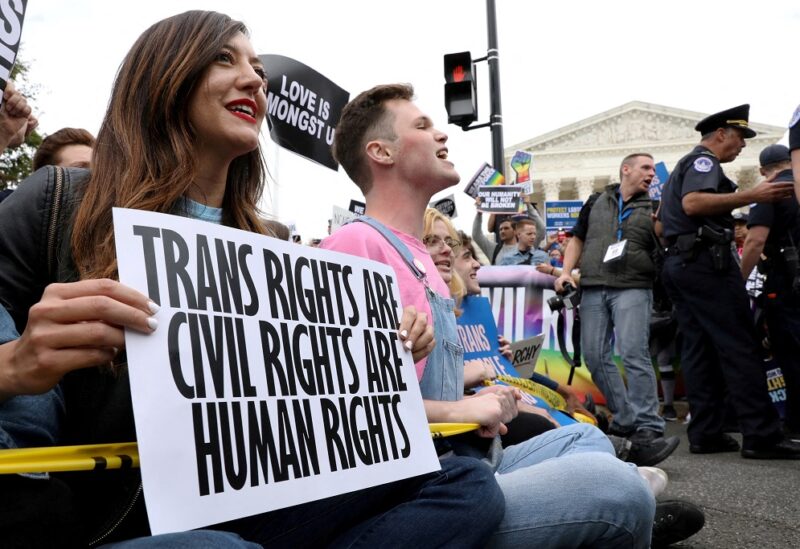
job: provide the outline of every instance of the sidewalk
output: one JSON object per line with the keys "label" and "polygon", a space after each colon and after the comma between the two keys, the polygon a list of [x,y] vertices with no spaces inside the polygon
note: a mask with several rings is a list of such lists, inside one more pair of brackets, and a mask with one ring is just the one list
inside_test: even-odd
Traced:
{"label": "sidewalk", "polygon": [[[780,549],[800,547],[800,461],[766,461],[742,459],[738,453],[695,455],[689,453],[686,427],[681,421],[667,423],[667,435],[679,435],[682,443],[669,458],[657,466],[669,473],[669,485],[659,500],[677,498],[689,500],[700,506],[706,514],[706,525],[700,532],[685,542],[672,547],[697,549],[714,548],[741,548]],[[676,407],[681,418],[687,413],[686,402],[677,402]]]}

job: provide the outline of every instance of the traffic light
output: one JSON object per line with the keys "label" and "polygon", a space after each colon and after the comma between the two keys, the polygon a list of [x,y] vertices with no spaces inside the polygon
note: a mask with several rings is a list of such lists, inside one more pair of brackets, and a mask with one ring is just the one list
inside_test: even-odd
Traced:
{"label": "traffic light", "polygon": [[470,52],[460,52],[444,55],[445,89],[445,105],[448,115],[448,122],[465,128],[478,119],[477,108],[477,95],[475,74]]}

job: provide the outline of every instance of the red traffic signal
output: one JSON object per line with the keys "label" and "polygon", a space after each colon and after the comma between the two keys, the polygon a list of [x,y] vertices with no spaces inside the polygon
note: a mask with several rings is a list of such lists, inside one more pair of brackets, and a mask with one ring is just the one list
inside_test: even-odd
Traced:
{"label": "red traffic signal", "polygon": [[444,55],[445,78],[447,83],[456,83],[464,81],[473,81],[473,66],[470,52],[460,52],[458,53],[448,54]]}
{"label": "red traffic signal", "polygon": [[464,127],[468,126],[477,119],[477,102],[476,83],[470,51],[444,55],[445,91],[445,105],[448,115],[448,122]]}

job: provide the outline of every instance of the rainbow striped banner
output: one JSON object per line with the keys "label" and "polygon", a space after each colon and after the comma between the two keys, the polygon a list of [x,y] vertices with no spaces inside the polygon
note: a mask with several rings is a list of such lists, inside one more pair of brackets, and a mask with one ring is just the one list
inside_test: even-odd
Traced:
{"label": "rainbow striped banner", "polygon": [[495,170],[494,169],[494,173],[486,180],[485,186],[500,186],[505,184],[505,177],[500,173]]}
{"label": "rainbow striped banner", "polygon": [[465,193],[473,198],[478,197],[478,189],[483,186],[500,186],[505,184],[505,177],[494,168],[487,163],[483,163],[483,165],[479,168],[475,174],[470,180],[467,186],[464,190]]}

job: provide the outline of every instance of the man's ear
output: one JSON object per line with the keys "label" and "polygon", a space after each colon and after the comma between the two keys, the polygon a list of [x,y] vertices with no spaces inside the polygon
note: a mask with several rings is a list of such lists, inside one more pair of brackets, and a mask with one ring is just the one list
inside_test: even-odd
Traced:
{"label": "man's ear", "polygon": [[390,165],[394,163],[394,157],[390,142],[388,142],[379,139],[368,142],[366,146],[366,153],[369,159],[381,165]]}

